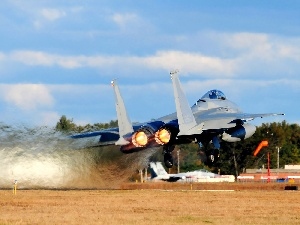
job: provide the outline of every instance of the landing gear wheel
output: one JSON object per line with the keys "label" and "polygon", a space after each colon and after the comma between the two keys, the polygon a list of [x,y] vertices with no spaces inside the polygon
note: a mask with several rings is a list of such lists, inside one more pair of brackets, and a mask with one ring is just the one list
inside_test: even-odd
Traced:
{"label": "landing gear wheel", "polygon": [[203,163],[206,165],[208,160],[206,153],[203,151],[199,151],[198,154],[201,161]]}
{"label": "landing gear wheel", "polygon": [[216,164],[218,161],[220,157],[219,152],[219,150],[216,150],[212,151],[208,153],[207,154],[207,165],[210,166],[216,165]]}
{"label": "landing gear wheel", "polygon": [[173,158],[171,154],[172,153],[165,153],[164,156],[164,162],[166,167],[169,168],[173,167]]}
{"label": "landing gear wheel", "polygon": [[165,145],[163,148],[164,162],[166,167],[169,168],[173,167],[174,163],[173,165],[173,158],[171,152],[174,150],[175,146],[173,145]]}
{"label": "landing gear wheel", "polygon": [[220,158],[220,150],[217,149],[215,150],[213,156],[214,154],[214,162],[217,163]]}

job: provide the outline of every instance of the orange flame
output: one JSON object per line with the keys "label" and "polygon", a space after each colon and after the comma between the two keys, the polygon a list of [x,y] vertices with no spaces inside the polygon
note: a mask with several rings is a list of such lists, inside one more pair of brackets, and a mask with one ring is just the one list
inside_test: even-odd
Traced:
{"label": "orange flame", "polygon": [[132,137],[132,143],[137,147],[144,147],[148,142],[148,138],[146,134],[142,131],[138,131],[140,132],[136,132]]}
{"label": "orange flame", "polygon": [[171,135],[169,131],[170,130],[164,129],[162,129],[158,131],[155,134],[155,139],[158,144],[162,145],[166,144],[170,141],[171,137]]}

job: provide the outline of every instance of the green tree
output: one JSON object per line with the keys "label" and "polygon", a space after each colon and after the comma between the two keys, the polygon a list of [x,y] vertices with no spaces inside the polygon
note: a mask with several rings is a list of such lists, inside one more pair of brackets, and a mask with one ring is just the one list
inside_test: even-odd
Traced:
{"label": "green tree", "polygon": [[57,122],[56,126],[56,130],[66,132],[74,131],[76,128],[77,127],[75,123],[74,124],[72,119],[66,119],[68,118],[64,115],[60,118],[59,122]]}

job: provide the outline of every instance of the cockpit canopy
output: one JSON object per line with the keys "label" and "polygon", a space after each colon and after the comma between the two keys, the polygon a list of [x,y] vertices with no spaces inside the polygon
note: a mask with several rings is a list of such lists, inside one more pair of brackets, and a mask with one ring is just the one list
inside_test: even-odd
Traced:
{"label": "cockpit canopy", "polygon": [[225,100],[226,98],[226,97],[223,92],[222,92],[218,90],[212,90],[208,91],[205,95],[203,95],[201,99],[207,98],[212,99],[218,99]]}
{"label": "cockpit canopy", "polygon": [[201,101],[205,101],[205,99],[216,99],[225,100],[226,98],[226,97],[222,91],[214,89],[215,90],[211,90],[209,91],[199,99],[195,105]]}

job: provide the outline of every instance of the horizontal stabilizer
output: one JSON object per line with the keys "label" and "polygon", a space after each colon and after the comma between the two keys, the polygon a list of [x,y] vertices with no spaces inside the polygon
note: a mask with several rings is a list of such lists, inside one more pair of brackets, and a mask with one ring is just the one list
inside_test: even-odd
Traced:
{"label": "horizontal stabilizer", "polygon": [[99,141],[98,145],[103,145],[103,146],[115,144],[115,143],[119,138],[118,128],[112,128],[110,129],[106,129],[99,131],[88,132],[71,135],[70,137],[74,139],[89,138],[95,137],[99,136],[98,143]]}

